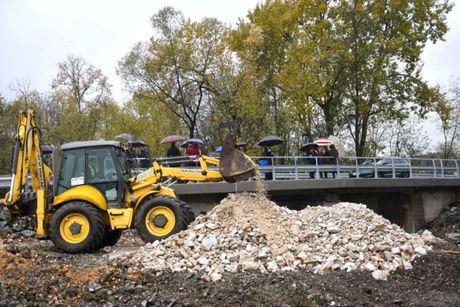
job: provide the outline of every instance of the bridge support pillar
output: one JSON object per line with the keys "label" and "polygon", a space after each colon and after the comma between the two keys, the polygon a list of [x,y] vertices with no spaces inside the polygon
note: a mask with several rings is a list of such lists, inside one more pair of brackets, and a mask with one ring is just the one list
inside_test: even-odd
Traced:
{"label": "bridge support pillar", "polygon": [[415,232],[423,228],[425,224],[431,222],[439,216],[443,208],[455,200],[455,191],[439,191],[437,192],[415,192],[410,194],[403,203],[403,207],[405,210],[405,215],[403,225],[404,229],[409,232]]}
{"label": "bridge support pillar", "polygon": [[340,202],[339,195],[340,194],[334,193],[328,193],[325,195],[325,199],[323,202],[323,206],[325,206],[329,207],[334,205]]}
{"label": "bridge support pillar", "polygon": [[422,193],[424,213],[424,219],[425,223],[429,223],[438,217],[442,211],[443,208],[448,205],[454,201],[456,197],[456,193],[453,191],[446,191],[444,192],[424,192]]}

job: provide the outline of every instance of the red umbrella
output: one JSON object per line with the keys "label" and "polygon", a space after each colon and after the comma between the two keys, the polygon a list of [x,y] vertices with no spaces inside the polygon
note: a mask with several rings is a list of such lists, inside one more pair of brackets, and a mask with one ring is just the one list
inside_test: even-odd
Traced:
{"label": "red umbrella", "polygon": [[326,138],[321,138],[316,140],[315,139],[314,143],[319,145],[320,146],[328,146],[334,144],[332,141]]}
{"label": "red umbrella", "polygon": [[185,137],[178,135],[171,135],[166,137],[159,143],[161,144],[172,143],[185,140]]}

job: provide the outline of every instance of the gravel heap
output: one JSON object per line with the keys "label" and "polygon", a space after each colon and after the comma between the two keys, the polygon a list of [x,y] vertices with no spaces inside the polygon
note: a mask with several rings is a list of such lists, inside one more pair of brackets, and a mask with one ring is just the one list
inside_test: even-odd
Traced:
{"label": "gravel heap", "polygon": [[35,234],[34,221],[31,216],[19,217],[12,216],[10,212],[7,208],[0,204],[0,238],[9,237],[13,239],[23,237],[29,238],[33,238]]}
{"label": "gravel heap", "polygon": [[160,274],[167,269],[176,272],[199,272],[203,274],[200,278],[210,281],[220,281],[223,271],[234,272],[250,270],[258,270],[262,272],[287,271],[301,269],[323,274],[336,270],[353,270],[370,271],[375,279],[386,280],[389,272],[399,269],[412,269],[411,260],[426,253],[432,248],[425,243],[434,237],[427,231],[420,235],[407,233],[398,226],[391,223],[362,204],[340,203],[330,207],[308,207],[301,211],[295,211],[276,205],[261,194],[242,193],[230,195],[211,211],[200,217],[185,230],[165,240],[147,244],[134,253],[111,256],[112,260],[125,260],[146,270],[152,270]]}

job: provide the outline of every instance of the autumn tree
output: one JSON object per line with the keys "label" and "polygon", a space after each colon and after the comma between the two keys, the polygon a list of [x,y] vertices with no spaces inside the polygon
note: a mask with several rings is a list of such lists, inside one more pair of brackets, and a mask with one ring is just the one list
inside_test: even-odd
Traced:
{"label": "autumn tree", "polygon": [[[288,107],[288,98],[283,90],[280,75],[287,59],[286,48],[290,41],[291,23],[286,17],[290,9],[289,3],[285,5],[279,1],[268,1],[263,4],[259,4],[253,11],[248,14],[248,21],[240,21],[238,28],[229,36],[229,43],[232,49],[237,53],[239,60],[247,67],[253,90],[256,94],[258,104],[256,108],[258,112],[257,116],[259,124],[253,123],[254,128],[260,127],[262,131],[261,136],[269,134],[275,134],[286,140],[290,138],[294,129],[288,125],[294,118]],[[284,145],[282,154],[287,152],[287,147]]]}
{"label": "autumn tree", "polygon": [[[111,86],[108,82],[108,78],[100,70],[89,64],[83,59],[78,57],[70,56],[63,62],[59,63],[58,68],[58,72],[52,83],[52,99],[54,103],[54,108],[60,113],[56,123],[56,129],[50,132],[53,136],[54,140],[62,142],[65,141],[86,140],[94,138],[98,136],[105,135],[103,131],[107,130],[111,123],[106,120],[113,112],[116,105],[111,99]],[[68,125],[69,129],[62,129],[63,125]]]}
{"label": "autumn tree", "polygon": [[404,118],[411,112],[422,115],[430,110],[434,110],[438,102],[436,94],[421,77],[421,55],[425,46],[428,41],[435,42],[442,39],[447,30],[446,16],[453,6],[446,1],[394,1],[341,1],[337,7],[338,17],[341,22],[337,24],[337,31],[346,40],[346,47],[350,52],[349,56],[345,59],[347,88],[345,93],[344,116],[347,120],[348,128],[355,143],[356,155],[364,155],[368,135],[369,122],[372,118],[391,119]]}
{"label": "autumn tree", "polygon": [[[345,127],[354,141],[356,155],[365,155],[370,124],[374,121],[403,119],[413,112],[423,115],[430,110],[434,110],[438,102],[436,94],[421,77],[421,54],[427,42],[435,42],[442,39],[447,30],[446,16],[453,6],[447,1],[409,1],[391,0],[387,1],[365,0],[342,1],[320,0],[271,0],[257,6],[248,16],[249,21],[240,23],[232,44],[242,61],[249,61],[256,69],[256,77],[265,82],[265,93],[271,93],[269,100],[282,102],[282,107],[290,108],[307,135],[313,136],[315,119],[321,119],[323,128],[316,129],[320,134],[337,134]],[[283,121],[276,119],[277,125]]]}
{"label": "autumn tree", "polygon": [[118,120],[113,123],[112,128],[115,133],[111,136],[126,132],[131,134],[140,140],[144,141],[149,147],[150,154],[154,156],[164,156],[168,145],[159,145],[160,142],[165,136],[173,134],[182,134],[186,131],[169,111],[164,104],[158,103],[157,107],[153,109],[151,98],[148,99],[141,95],[135,95],[132,99],[125,103],[118,117]]}
{"label": "autumn tree", "polygon": [[206,18],[199,22],[193,22],[185,18],[181,12],[176,11],[170,7],[165,7],[152,17],[152,24],[155,34],[148,43],[138,43],[119,63],[119,73],[136,94],[152,101],[152,107],[155,108],[158,102],[163,104],[187,127],[189,137],[194,137],[197,132],[197,126],[200,112],[204,105],[208,104],[211,97],[209,92],[211,79],[211,70],[217,65],[216,60],[223,48],[222,37],[224,26],[214,18]]}

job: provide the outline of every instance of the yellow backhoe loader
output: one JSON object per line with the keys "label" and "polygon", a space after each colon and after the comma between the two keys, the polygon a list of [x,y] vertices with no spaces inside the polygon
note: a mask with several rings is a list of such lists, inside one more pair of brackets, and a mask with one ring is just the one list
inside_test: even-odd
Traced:
{"label": "yellow backhoe loader", "polygon": [[152,167],[132,178],[128,166],[128,158],[122,146],[116,141],[82,141],[67,143],[53,153],[54,164],[53,170],[43,162],[40,144],[40,131],[36,124],[33,110],[28,110],[21,113],[17,130],[12,165],[12,177],[10,190],[0,202],[17,215],[34,215],[36,222],[36,236],[42,238],[50,238],[60,250],[70,253],[90,252],[102,247],[115,244],[121,236],[122,230],[136,228],[143,240],[150,242],[163,239],[186,228],[195,219],[190,207],[176,197],[175,191],[161,183],[167,179],[202,181],[216,181],[225,180],[232,182],[243,180],[255,175],[256,165],[245,155],[234,148],[236,130],[225,138],[220,159],[203,156],[198,157],[200,169],[166,167],[155,161]]}

